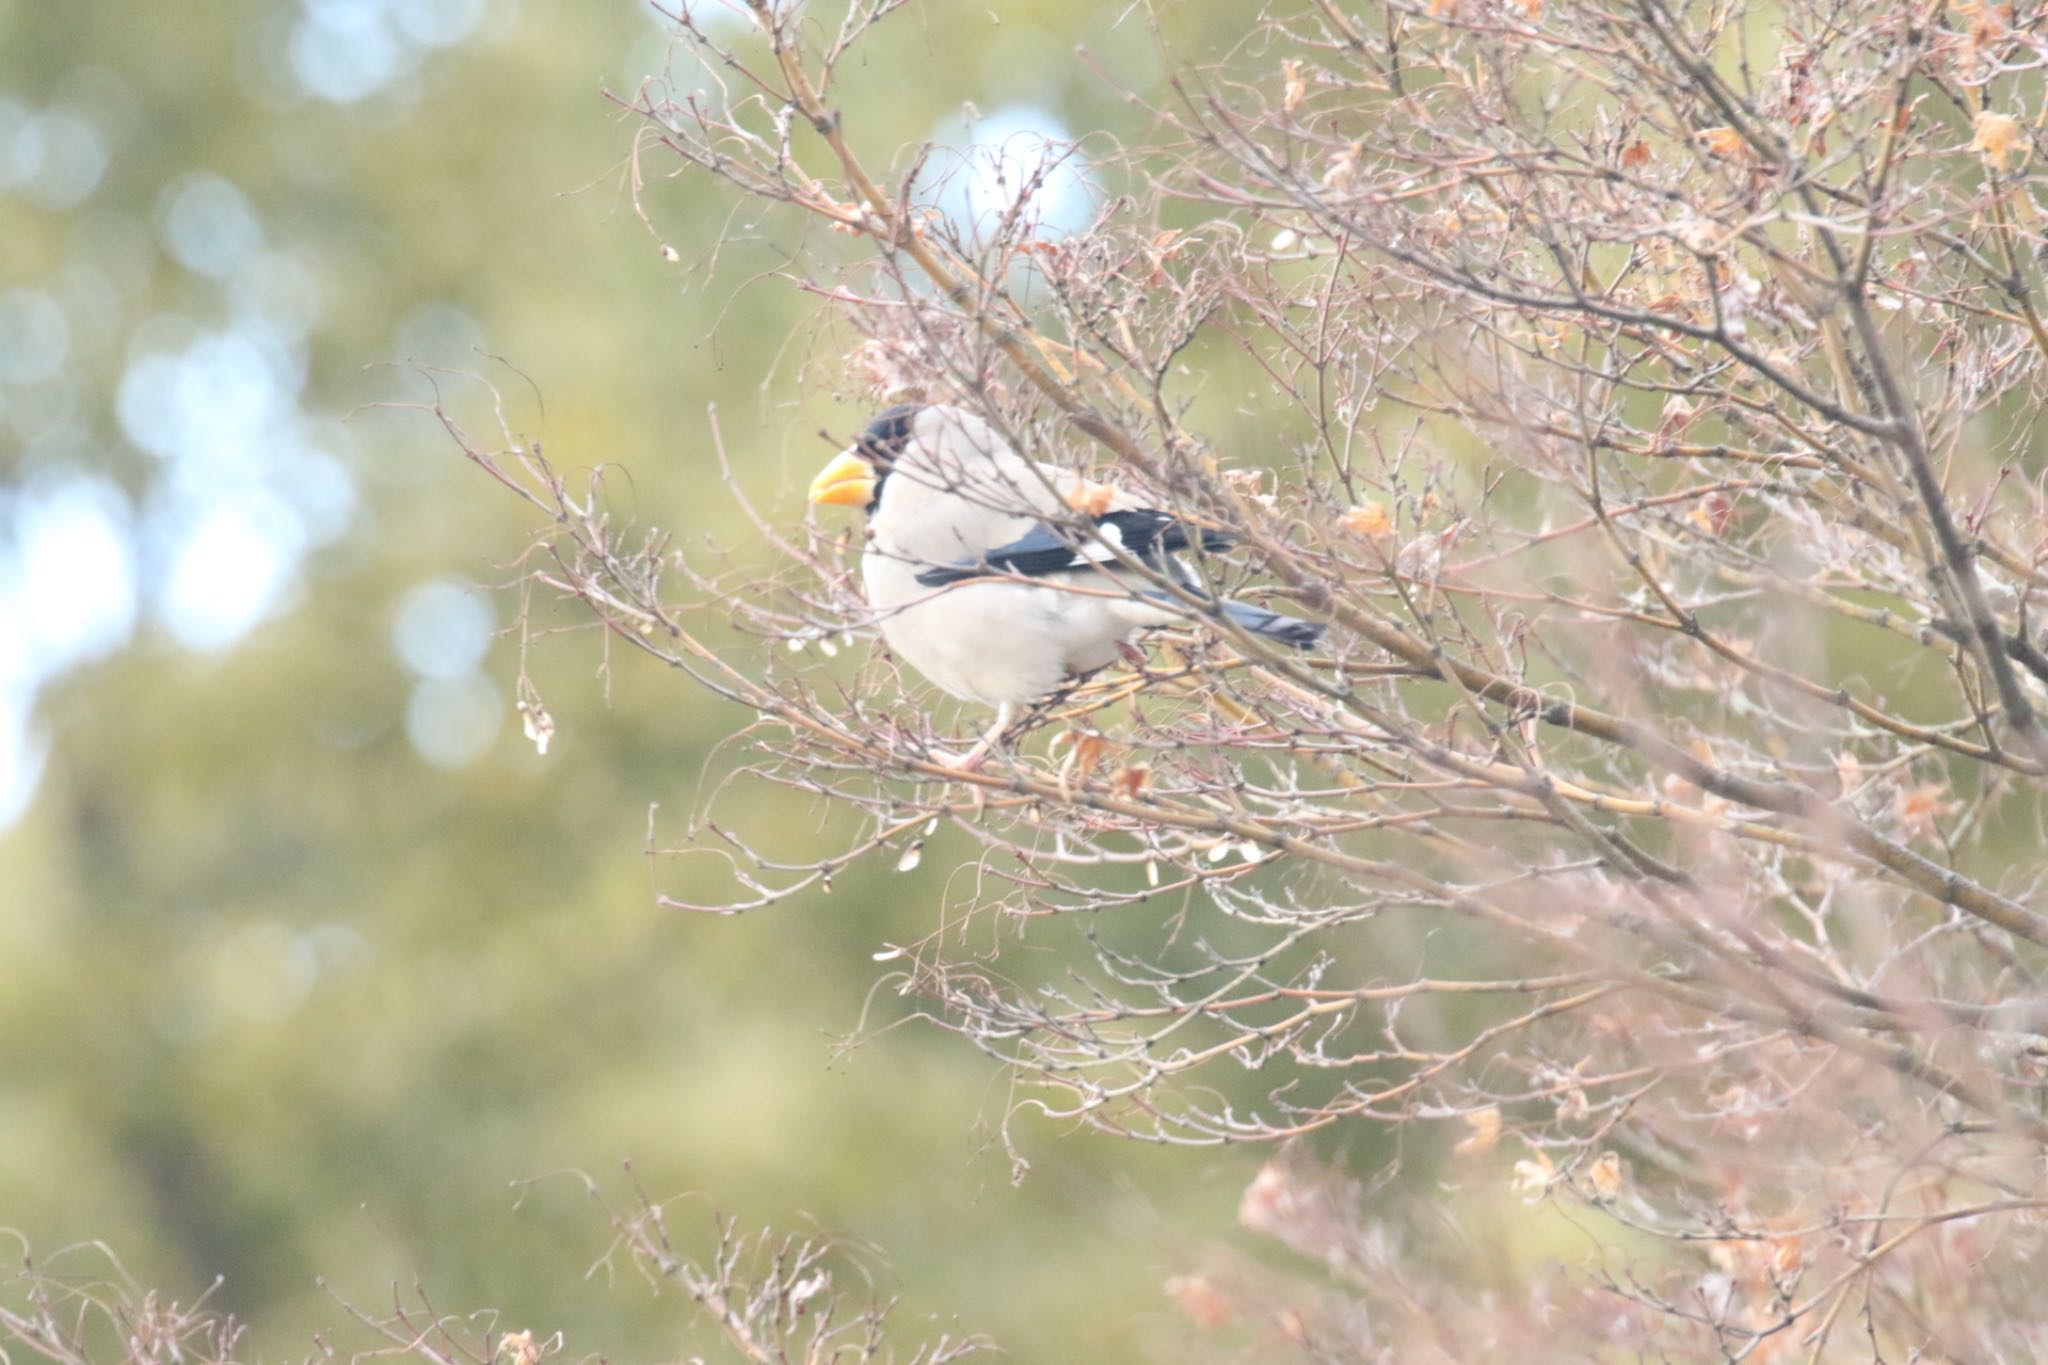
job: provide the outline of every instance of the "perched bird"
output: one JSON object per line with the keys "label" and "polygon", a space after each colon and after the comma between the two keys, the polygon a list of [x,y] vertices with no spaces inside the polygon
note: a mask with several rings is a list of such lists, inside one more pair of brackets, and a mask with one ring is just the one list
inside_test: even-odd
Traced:
{"label": "perched bird", "polygon": [[962,764],[971,767],[1013,720],[1016,710],[1115,660],[1138,631],[1205,615],[1300,649],[1315,645],[1324,626],[1240,602],[1212,599],[1178,555],[1196,545],[1205,553],[1227,549],[1229,537],[1088,485],[1072,472],[1026,460],[977,414],[954,405],[898,405],[876,417],[854,445],[831,460],[810,485],[811,503],[863,507],[871,520],[861,568],[869,603],[892,650],[952,696],[997,707],[996,725]]}

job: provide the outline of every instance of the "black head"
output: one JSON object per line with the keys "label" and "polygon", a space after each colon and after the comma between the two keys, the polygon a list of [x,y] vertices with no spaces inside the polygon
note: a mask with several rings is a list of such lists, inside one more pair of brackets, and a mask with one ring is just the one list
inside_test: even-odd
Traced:
{"label": "black head", "polygon": [[906,403],[891,406],[878,415],[861,434],[856,443],[857,452],[873,466],[876,476],[872,495],[866,510],[872,514],[880,500],[881,489],[911,438],[915,419],[925,406],[921,404]]}
{"label": "black head", "polygon": [[887,409],[877,416],[863,432],[856,443],[859,453],[875,466],[878,474],[886,474],[893,466],[911,437],[914,420],[923,409],[922,404],[898,404]]}

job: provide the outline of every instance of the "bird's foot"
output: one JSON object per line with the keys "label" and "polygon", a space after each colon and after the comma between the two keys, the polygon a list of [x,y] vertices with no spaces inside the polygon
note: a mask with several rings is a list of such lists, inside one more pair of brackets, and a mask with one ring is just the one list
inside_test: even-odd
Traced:
{"label": "bird's foot", "polygon": [[[993,746],[990,740],[986,737],[966,753],[957,755],[935,750],[930,753],[931,760],[961,777],[971,777],[979,773],[983,763]],[[985,812],[987,801],[987,786],[982,782],[975,781],[967,783],[970,812],[978,820]]]}
{"label": "bird's foot", "polygon": [[[1010,732],[1015,718],[1015,706],[1006,702],[999,707],[995,721],[971,749],[958,757],[934,752],[933,757],[945,767],[963,775],[977,774],[988,756]],[[986,807],[987,791],[985,784],[971,783],[971,798],[974,814],[978,817]]]}
{"label": "bird's foot", "polygon": [[978,773],[993,746],[989,739],[985,738],[963,754],[955,755],[943,750],[932,750],[929,755],[934,762],[944,768],[966,774]]}

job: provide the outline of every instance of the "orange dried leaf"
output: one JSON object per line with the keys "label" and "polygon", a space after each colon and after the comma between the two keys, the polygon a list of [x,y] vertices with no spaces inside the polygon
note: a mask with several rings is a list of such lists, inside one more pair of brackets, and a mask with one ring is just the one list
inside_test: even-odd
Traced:
{"label": "orange dried leaf", "polygon": [[1282,64],[1283,72],[1283,110],[1290,115],[1302,104],[1306,97],[1306,83],[1302,75],[1302,65],[1298,59],[1285,59]]}
{"label": "orange dried leaf", "polygon": [[1502,1117],[1499,1108],[1495,1106],[1462,1116],[1472,1132],[1453,1147],[1454,1154],[1465,1156],[1476,1155],[1488,1151],[1497,1143],[1501,1133]]}
{"label": "orange dried leaf", "polygon": [[1974,123],[1974,136],[1969,148],[1980,153],[1987,164],[1994,170],[2004,170],[2019,141],[2020,125],[2012,116],[1987,111],[1977,114]]}
{"label": "orange dried leaf", "polygon": [[1718,537],[1722,535],[1732,517],[1734,505],[1731,499],[1724,493],[1716,492],[1697,502],[1687,515],[1687,521],[1707,534]]}
{"label": "orange dried leaf", "polygon": [[1770,1257],[1771,1269],[1780,1281],[1788,1281],[1799,1273],[1803,1265],[1803,1251],[1800,1239],[1796,1236],[1786,1235],[1770,1239]]}
{"label": "orange dried leaf", "polygon": [[1646,141],[1638,139],[1623,149],[1620,159],[1623,166],[1631,169],[1646,165],[1652,158],[1651,150]]}
{"label": "orange dried leaf", "polygon": [[814,210],[832,219],[830,231],[844,235],[857,236],[869,230],[878,220],[872,205],[866,201],[842,203],[826,197],[822,203],[813,206]]}
{"label": "orange dried leaf", "polygon": [[1150,768],[1142,765],[1132,765],[1119,770],[1110,780],[1112,790],[1126,799],[1136,799],[1149,783]]}
{"label": "orange dried leaf", "polygon": [[2009,4],[1991,3],[1986,0],[1962,0],[1954,6],[1957,13],[1966,20],[1969,48],[1973,51],[1980,50],[2003,38],[2011,26],[2011,8]]}
{"label": "orange dried leaf", "polygon": [[1740,134],[1731,127],[1726,125],[1702,130],[1698,135],[1709,155],[1733,159],[1738,158],[1744,153],[1745,144]]}
{"label": "orange dried leaf", "polygon": [[1338,517],[1338,524],[1343,530],[1356,535],[1375,537],[1391,533],[1394,529],[1394,525],[1385,507],[1377,501],[1370,501],[1349,509]]}
{"label": "orange dried leaf", "polygon": [[1919,837],[1932,837],[1937,831],[1936,820],[1958,809],[1956,804],[1945,799],[1948,790],[1944,785],[1931,783],[1898,792],[1894,799],[1894,813],[1902,828]]}
{"label": "orange dried leaf", "polygon": [[1622,1193],[1623,1179],[1619,1156],[1611,1151],[1601,1154],[1588,1167],[1588,1177],[1596,1195],[1601,1201],[1612,1202]]}
{"label": "orange dried leaf", "polygon": [[1235,1311],[1226,1295],[1206,1276],[1175,1276],[1165,1282],[1164,1289],[1169,1298],[1199,1327],[1211,1329],[1227,1325],[1235,1315]]}
{"label": "orange dried leaf", "polygon": [[1095,483],[1083,477],[1069,492],[1066,499],[1068,507],[1078,513],[1093,517],[1101,517],[1110,510],[1118,491],[1115,485],[1107,483]]}

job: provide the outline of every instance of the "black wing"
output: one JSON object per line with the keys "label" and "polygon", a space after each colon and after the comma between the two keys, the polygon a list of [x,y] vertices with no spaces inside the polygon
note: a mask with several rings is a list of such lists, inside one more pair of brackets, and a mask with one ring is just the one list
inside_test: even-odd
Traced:
{"label": "black wing", "polygon": [[[1093,534],[1041,521],[1018,540],[991,550],[977,559],[932,567],[917,574],[918,584],[932,588],[989,575],[1043,577],[1117,561],[1112,545],[1148,567],[1168,572],[1167,557],[1194,545],[1188,525],[1155,508],[1112,511],[1095,518]],[[1220,531],[1199,527],[1199,545],[1204,552],[1219,552],[1229,547],[1231,539]]]}

